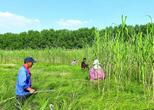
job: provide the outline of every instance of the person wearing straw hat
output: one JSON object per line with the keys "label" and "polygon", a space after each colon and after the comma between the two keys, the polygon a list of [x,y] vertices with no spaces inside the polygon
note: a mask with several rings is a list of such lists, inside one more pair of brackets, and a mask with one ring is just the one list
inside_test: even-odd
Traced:
{"label": "person wearing straw hat", "polygon": [[31,74],[30,69],[36,61],[31,57],[28,57],[24,59],[24,64],[20,69],[18,73],[18,75],[16,83],[16,110],[21,110],[22,105],[23,105],[25,100],[31,95],[34,93],[35,93],[35,91],[32,87],[31,78]]}

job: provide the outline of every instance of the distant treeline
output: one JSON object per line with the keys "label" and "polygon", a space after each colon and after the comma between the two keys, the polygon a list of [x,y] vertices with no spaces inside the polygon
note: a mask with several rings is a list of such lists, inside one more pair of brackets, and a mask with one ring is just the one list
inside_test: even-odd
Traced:
{"label": "distant treeline", "polygon": [[[53,29],[38,31],[31,30],[27,32],[23,32],[18,34],[10,33],[0,34],[0,49],[6,50],[23,49],[35,49],[54,48],[64,48],[69,49],[78,48],[82,48],[86,46],[92,46],[94,42],[95,38],[95,28],[80,28],[82,29],[74,30],[53,30]],[[135,36],[140,33],[141,35],[145,37],[149,34],[152,34],[154,37],[154,24],[145,24],[145,25],[125,26],[124,27],[121,25],[112,27],[108,27],[104,29],[99,30],[100,36],[100,38],[107,37],[111,39],[117,38],[122,39],[125,41],[127,41],[131,39]]]}

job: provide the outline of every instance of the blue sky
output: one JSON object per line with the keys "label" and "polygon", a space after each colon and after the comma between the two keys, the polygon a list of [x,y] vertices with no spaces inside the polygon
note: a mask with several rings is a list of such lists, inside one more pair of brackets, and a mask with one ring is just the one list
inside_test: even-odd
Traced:
{"label": "blue sky", "polygon": [[77,29],[83,27],[92,27],[94,26],[100,28],[105,28],[106,26],[110,26],[114,23],[116,24],[120,24],[121,20],[121,18],[120,20],[122,14],[128,16],[127,23],[128,24],[133,24],[131,25],[140,24],[144,24],[148,22],[149,22],[149,18],[145,15],[151,15],[154,19],[154,0],[0,0],[0,33],[11,32],[12,32],[16,33],[26,31],[31,29],[35,30],[50,29],[50,28],[57,29]]}

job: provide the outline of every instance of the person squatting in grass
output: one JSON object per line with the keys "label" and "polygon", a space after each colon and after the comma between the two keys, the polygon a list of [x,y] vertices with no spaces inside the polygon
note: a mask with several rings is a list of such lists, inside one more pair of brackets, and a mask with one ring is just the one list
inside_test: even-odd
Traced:
{"label": "person squatting in grass", "polygon": [[88,63],[87,65],[86,62],[86,58],[83,58],[83,61],[81,63],[81,69],[85,70],[83,69],[89,69]]}
{"label": "person squatting in grass", "polygon": [[77,63],[76,59],[74,59],[71,63],[72,66],[76,65]]}
{"label": "person squatting in grass", "polygon": [[100,64],[98,59],[95,59],[93,63],[93,65],[90,70],[89,73],[90,80],[104,80],[105,78],[105,74],[101,66],[101,64]]}
{"label": "person squatting in grass", "polygon": [[24,64],[20,69],[18,73],[18,75],[16,83],[16,110],[21,110],[21,108],[23,105],[26,99],[31,96],[31,95],[35,93],[35,91],[32,87],[31,80],[31,76],[30,69],[36,61],[31,57],[28,57],[24,59]]}

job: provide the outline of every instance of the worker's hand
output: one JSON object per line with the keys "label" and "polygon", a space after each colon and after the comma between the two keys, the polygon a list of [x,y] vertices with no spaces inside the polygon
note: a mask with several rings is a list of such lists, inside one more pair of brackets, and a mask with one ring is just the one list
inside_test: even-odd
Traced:
{"label": "worker's hand", "polygon": [[29,87],[30,88],[25,89],[28,90],[31,94],[35,93],[35,90]]}
{"label": "worker's hand", "polygon": [[32,94],[36,92],[35,91],[34,89],[30,89],[30,91],[28,91]]}

